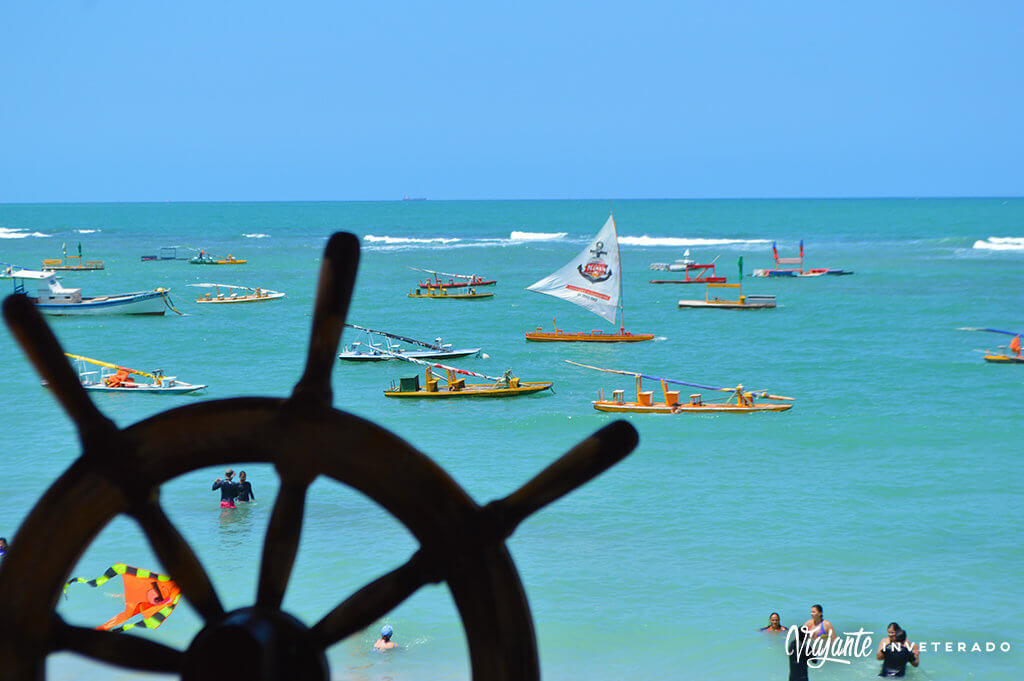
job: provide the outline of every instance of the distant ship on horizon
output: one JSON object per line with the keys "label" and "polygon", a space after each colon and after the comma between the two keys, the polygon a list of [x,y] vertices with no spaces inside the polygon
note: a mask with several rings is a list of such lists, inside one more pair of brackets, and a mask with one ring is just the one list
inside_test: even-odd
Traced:
{"label": "distant ship on horizon", "polygon": [[401,200],[404,201],[427,201],[426,197],[411,197],[407,194],[404,194]]}

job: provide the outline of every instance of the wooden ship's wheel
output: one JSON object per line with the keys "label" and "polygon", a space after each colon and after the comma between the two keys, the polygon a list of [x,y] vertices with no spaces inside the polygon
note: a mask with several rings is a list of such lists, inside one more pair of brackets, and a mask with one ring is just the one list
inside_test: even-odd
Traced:
{"label": "wooden ship's wheel", "polygon": [[[614,465],[636,447],[637,431],[621,420],[595,432],[511,495],[481,507],[432,460],[386,430],[366,420],[332,408],[331,373],[353,287],[359,256],[358,240],[351,234],[334,234],[327,245],[321,269],[305,371],[288,398],[240,398],[210,401],[172,409],[120,430],[90,402],[52,332],[26,296],[6,298],[2,312],[15,337],[79,429],[83,453],[41,498],[19,529],[0,568],[0,681],[44,680],[46,655],[66,650],[128,669],[173,673],[188,681],[231,678],[262,680],[323,681],[329,679],[325,649],[368,626],[427,583],[447,582],[465,629],[473,678],[478,681],[526,681],[540,679],[534,627],[522,585],[504,542],[523,519]],[[310,628],[280,608],[297,552],[307,489],[318,475],[326,475],[367,495],[402,522],[419,542],[419,548],[405,564],[358,589]],[[122,513],[137,520],[163,566],[205,623],[184,652],[133,634],[103,632],[67,624],[54,611],[63,585],[83,551],[109,521]],[[274,463],[281,481],[267,531],[254,606],[226,612],[200,561],[159,505],[160,484],[200,467],[243,462]]]}

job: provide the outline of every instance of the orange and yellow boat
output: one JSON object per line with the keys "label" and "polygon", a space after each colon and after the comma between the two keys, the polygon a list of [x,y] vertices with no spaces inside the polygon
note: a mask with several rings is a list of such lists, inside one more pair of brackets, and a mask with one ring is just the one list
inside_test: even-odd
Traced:
{"label": "orange and yellow boat", "polygon": [[537,327],[536,331],[526,332],[525,336],[527,341],[544,342],[635,342],[653,340],[653,334],[633,333],[626,331],[621,326],[617,333],[608,333],[597,329],[586,332],[567,332],[557,327],[557,322],[553,319],[554,331],[544,331],[541,327]]}
{"label": "orange and yellow boat", "polygon": [[494,292],[479,292],[474,288],[469,288],[463,293],[460,289],[456,292],[449,292],[447,288],[433,287],[417,288],[414,293],[411,291],[407,296],[411,298],[449,299],[453,300],[470,299],[484,299],[494,297]]}
{"label": "orange and yellow boat", "polygon": [[[1010,364],[1024,364],[1024,356],[1022,356],[1021,332],[1008,331],[989,328],[967,327],[963,327],[959,330],[980,331],[991,332],[1011,336],[1013,337],[1007,346],[1002,346],[996,351],[983,351],[979,350],[978,352],[984,352],[984,360],[989,363]],[[1001,351],[1006,349],[1006,353]]]}
{"label": "orange and yellow boat", "polygon": [[[552,381],[524,382],[507,371],[500,377],[494,377],[438,363],[428,362],[390,351],[381,351],[398,359],[425,366],[425,385],[420,386],[419,375],[401,378],[398,384],[392,383],[389,389],[384,391],[385,397],[440,399],[481,397],[490,398],[516,397],[535,393],[552,388]],[[466,384],[465,379],[459,376],[471,376],[492,381],[485,384]],[[442,369],[445,373],[443,377],[435,374],[433,369]]]}
{"label": "orange and yellow boat", "polygon": [[[605,398],[603,390],[599,391],[597,400],[591,402],[597,411],[621,413],[689,414],[780,412],[792,409],[794,398],[770,394],[766,391],[747,390],[741,385],[731,388],[722,388],[651,376],[635,372],[601,368],[566,360],[570,364],[603,372],[634,376],[636,383],[636,402],[627,402],[624,389],[613,390],[610,400]],[[691,394],[686,402],[681,402],[679,391],[668,389],[669,384],[680,385],[711,391],[732,393],[725,401],[705,402],[700,392]],[[642,380],[646,379],[659,381],[661,386],[662,402],[655,401],[654,392],[642,390]],[[761,399],[782,402],[778,404],[757,401]]]}

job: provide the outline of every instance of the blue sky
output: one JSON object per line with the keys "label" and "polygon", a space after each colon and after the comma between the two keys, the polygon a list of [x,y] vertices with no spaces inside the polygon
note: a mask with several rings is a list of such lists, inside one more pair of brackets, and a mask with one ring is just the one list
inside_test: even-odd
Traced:
{"label": "blue sky", "polygon": [[413,3],[117,1],[22,3],[0,2],[0,202],[69,201],[344,200],[398,199],[404,194],[434,199],[1021,195],[1024,177],[1024,2],[727,2],[417,2]]}

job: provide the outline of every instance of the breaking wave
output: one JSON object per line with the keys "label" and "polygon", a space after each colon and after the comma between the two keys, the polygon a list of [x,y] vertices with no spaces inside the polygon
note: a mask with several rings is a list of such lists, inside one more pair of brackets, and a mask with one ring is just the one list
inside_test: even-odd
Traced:
{"label": "breaking wave", "polygon": [[561,239],[567,236],[567,232],[548,233],[536,232],[512,231],[509,237],[510,241],[544,241]]}
{"label": "breaking wave", "polygon": [[96,233],[102,231],[99,229],[76,229],[75,232],[81,234],[87,234]]}
{"label": "breaking wave", "polygon": [[1018,237],[990,237],[985,240],[979,240],[974,243],[973,248],[977,249],[1001,251],[1024,251],[1024,238]]}
{"label": "breaking wave", "polygon": [[39,232],[29,232],[28,230],[20,228],[8,228],[0,227],[0,238],[11,239],[18,239],[30,237],[34,237],[45,238],[53,236]]}
{"label": "breaking wave", "polygon": [[420,238],[384,236],[366,235],[364,238],[365,241],[372,244],[399,245],[426,244],[440,244],[445,245],[461,241],[461,239],[455,238],[445,238],[441,237],[433,238]]}
{"label": "breaking wave", "polygon": [[242,234],[243,237],[250,238],[267,238],[271,236],[269,234],[259,233],[250,233],[246,234]]}
{"label": "breaking wave", "polygon": [[679,237],[652,237],[645,235],[638,237],[626,236],[619,236],[619,245],[650,247],[666,246],[673,247],[711,246],[768,244],[772,241],[765,239],[726,239]]}

